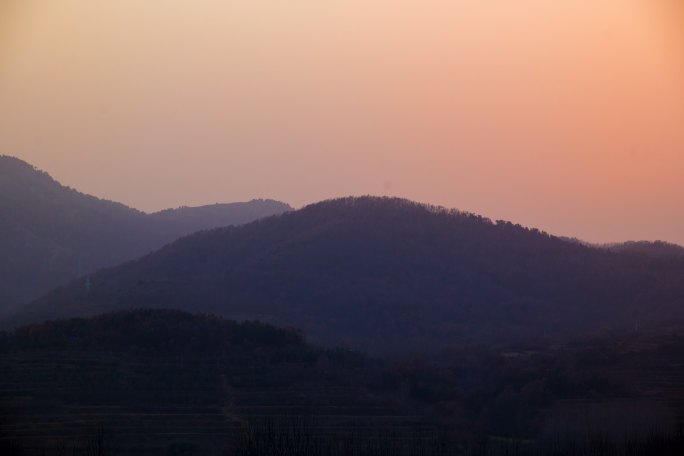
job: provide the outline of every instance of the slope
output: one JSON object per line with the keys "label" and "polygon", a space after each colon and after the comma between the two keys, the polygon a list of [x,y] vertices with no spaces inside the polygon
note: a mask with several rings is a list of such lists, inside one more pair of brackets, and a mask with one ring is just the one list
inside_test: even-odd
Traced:
{"label": "slope", "polygon": [[209,206],[201,208],[181,208],[148,215],[119,203],[96,198],[61,185],[47,174],[16,158],[0,155],[0,311],[12,305],[35,298],[58,285],[99,268],[116,264],[146,254],[179,237],[197,230],[250,221],[291,209],[287,205],[273,201],[256,200],[251,202]]}
{"label": "slope", "polygon": [[543,336],[565,337],[591,331],[632,326],[636,320],[644,327],[684,316],[684,258],[657,259],[616,253],[573,243],[507,222],[492,222],[482,217],[396,199],[364,197],[331,200],[239,227],[223,228],[186,237],[136,261],[94,274],[88,287],[81,281],[58,289],[5,320],[5,324],[40,320],[53,317],[88,315],[124,308],[151,307],[211,312],[239,319],[255,319],[300,328],[316,342],[339,344],[380,351],[409,349],[427,351],[468,342],[492,342]]}

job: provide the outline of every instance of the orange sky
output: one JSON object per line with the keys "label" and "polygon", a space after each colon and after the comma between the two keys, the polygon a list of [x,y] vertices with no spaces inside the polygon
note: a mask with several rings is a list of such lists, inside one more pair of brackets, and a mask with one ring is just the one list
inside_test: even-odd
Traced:
{"label": "orange sky", "polygon": [[663,239],[684,244],[684,8],[679,0],[198,0],[0,0],[0,152],[27,160],[71,187],[147,210],[264,197],[279,198],[297,206],[330,197],[354,194],[392,194],[508,219],[555,233],[601,242],[635,239]]}

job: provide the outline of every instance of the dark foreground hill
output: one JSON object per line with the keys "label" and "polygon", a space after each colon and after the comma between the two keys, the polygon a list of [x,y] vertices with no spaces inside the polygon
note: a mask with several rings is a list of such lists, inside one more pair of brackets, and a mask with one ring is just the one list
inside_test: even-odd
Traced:
{"label": "dark foreground hill", "polygon": [[99,268],[116,264],[146,254],[179,237],[198,230],[248,222],[256,219],[290,210],[289,205],[269,200],[257,200],[244,203],[220,204],[196,208],[182,208],[147,214],[117,203],[96,198],[61,185],[47,174],[16,158],[0,156],[0,311],[12,305],[38,297],[56,286]]}
{"label": "dark foreground hill", "polygon": [[[164,310],[139,310],[114,313],[93,318],[45,322],[0,335],[0,454],[9,456],[20,455],[217,455],[233,440],[249,417],[320,414],[326,416],[321,425],[344,428],[348,415],[362,416],[367,412],[386,416],[383,422],[391,424],[403,418],[387,406],[364,396],[356,369],[363,357],[352,353],[319,349],[305,343],[297,332],[254,322],[238,323],[206,315],[196,315]],[[327,362],[319,368],[320,357]]]}
{"label": "dark foreground hill", "polygon": [[170,310],[133,310],[89,318],[46,322],[0,334],[0,452],[3,456],[182,455],[270,456],[401,455],[447,456],[480,455],[559,456],[585,454],[680,455],[684,440],[673,433],[684,406],[684,368],[680,365],[684,347],[683,337],[625,333],[576,341],[570,345],[558,347],[529,346],[502,353],[489,347],[470,347],[433,359],[378,360],[342,349],[321,349],[306,343],[298,332],[254,322],[239,323],[208,315],[194,315]]}
{"label": "dark foreground hill", "polygon": [[6,320],[5,324],[56,317],[87,315],[118,309],[141,307],[172,308],[215,313],[237,319],[257,319],[300,328],[316,342],[345,344],[375,351],[410,350],[430,351],[467,342],[493,342],[532,337],[562,337],[609,328],[646,327],[684,317],[684,258],[656,259],[638,255],[625,255],[577,244],[506,222],[493,222],[478,216],[426,206],[404,200],[366,197],[332,200],[239,227],[232,227],[194,234],[134,262],[94,274],[88,284],[80,281],[54,291]]}

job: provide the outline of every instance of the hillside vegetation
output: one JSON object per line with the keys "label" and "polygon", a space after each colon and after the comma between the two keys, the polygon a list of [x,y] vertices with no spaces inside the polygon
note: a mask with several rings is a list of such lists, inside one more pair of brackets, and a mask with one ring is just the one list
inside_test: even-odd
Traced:
{"label": "hillside vegetation", "polygon": [[245,223],[263,217],[284,212],[291,209],[287,204],[269,200],[258,200],[242,203],[220,204],[195,208],[178,208],[151,214],[147,214],[118,203],[86,195],[58,183],[47,174],[16,158],[0,155],[0,311],[40,296],[56,286],[100,268],[130,260],[157,249],[167,243],[198,230]]}
{"label": "hillside vegetation", "polygon": [[684,257],[684,247],[676,244],[660,241],[648,242],[650,241],[631,241],[627,242],[615,244],[610,244],[605,247],[613,251],[623,253],[629,253],[649,256],[657,258],[678,257]]}
{"label": "hillside vegetation", "polygon": [[57,290],[28,306],[5,322],[38,321],[45,318],[90,315],[112,310],[139,307],[172,308],[214,313],[236,319],[255,319],[299,328],[315,342],[343,345],[375,351],[433,351],[467,342],[502,342],[533,337],[560,338],[612,328],[651,327],[684,318],[684,258],[653,258],[641,255],[628,255],[585,246],[506,222],[494,222],[476,215],[427,206],[400,199],[363,197],[332,200],[239,227],[222,228],[188,236],[134,262],[94,274],[88,288],[81,281]]}
{"label": "hillside vegetation", "polygon": [[91,318],[50,321],[0,333],[0,455],[126,455],[235,455],[270,456],[274,454],[321,455],[514,455],[525,456],[594,454],[679,455],[684,441],[676,426],[684,407],[682,355],[684,340],[681,336],[626,332],[579,340],[557,347],[531,344],[501,351],[485,346],[469,346],[432,358],[408,357],[385,361],[342,349],[325,349],[308,344],[297,331],[253,322],[238,323],[210,315],[193,315],[179,311],[143,309],[117,312]]}

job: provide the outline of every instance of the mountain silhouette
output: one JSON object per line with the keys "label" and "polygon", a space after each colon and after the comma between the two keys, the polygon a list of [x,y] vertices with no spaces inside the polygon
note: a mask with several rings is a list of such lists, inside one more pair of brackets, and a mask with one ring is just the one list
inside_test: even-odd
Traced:
{"label": "mountain silhouette", "polygon": [[347,345],[372,351],[427,350],[468,342],[491,342],[533,337],[568,337],[592,331],[630,327],[638,320],[641,328],[682,317],[684,310],[684,259],[621,254],[568,241],[507,222],[494,222],[476,215],[419,204],[400,199],[367,197],[331,200],[241,226],[196,233],[168,245],[158,251],[130,263],[93,274],[88,285],[81,280],[56,290],[5,319],[5,325],[58,317],[86,316],[119,309],[151,307],[210,312],[237,319],[255,319],[299,328],[316,342]]}
{"label": "mountain silhouette", "polygon": [[662,241],[629,241],[624,243],[612,244],[605,247],[616,252],[629,253],[663,258],[677,256],[684,257],[684,247],[679,245]]}
{"label": "mountain silhouette", "polygon": [[199,230],[249,222],[258,218],[291,210],[286,204],[270,200],[258,200],[242,203],[221,204],[192,208],[171,209],[152,214],[147,214],[118,203],[86,195],[58,183],[47,174],[16,158],[0,155],[0,310],[37,297],[58,285],[103,267],[110,266],[146,254],[179,237]]}

